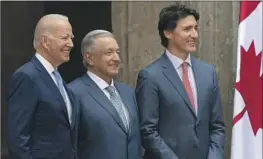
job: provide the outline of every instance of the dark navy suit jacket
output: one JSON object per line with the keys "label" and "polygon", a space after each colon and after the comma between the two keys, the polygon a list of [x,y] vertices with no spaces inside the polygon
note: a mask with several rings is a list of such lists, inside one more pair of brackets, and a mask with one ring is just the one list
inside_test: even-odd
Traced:
{"label": "dark navy suit jacket", "polygon": [[82,159],[137,159],[141,158],[141,150],[140,141],[139,124],[137,114],[137,107],[134,92],[135,91],[123,84],[114,81],[114,84],[120,95],[124,103],[128,110],[130,119],[130,127],[129,131],[126,131],[120,117],[108,98],[103,92],[89,76],[86,74],[80,78],[73,81],[68,86],[80,100],[80,115],[79,138],[79,158]]}
{"label": "dark navy suit jacket", "polygon": [[69,122],[66,107],[63,99],[56,85],[44,67],[35,56],[30,61],[19,68],[12,76],[8,100],[8,119],[7,140],[10,156],[13,159],[35,159],[39,158],[44,159],[49,159],[53,158],[60,159],[76,159],[76,135],[77,117],[78,111],[75,105],[75,101],[71,93],[67,88],[65,84],[64,85],[71,101],[72,109],[72,123],[70,126]]}

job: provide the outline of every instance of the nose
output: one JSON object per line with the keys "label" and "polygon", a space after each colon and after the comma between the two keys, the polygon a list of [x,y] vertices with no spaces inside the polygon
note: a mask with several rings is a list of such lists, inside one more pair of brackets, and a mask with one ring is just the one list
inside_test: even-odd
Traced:
{"label": "nose", "polygon": [[72,48],[74,47],[73,41],[70,37],[67,45]]}
{"label": "nose", "polygon": [[120,62],[120,57],[118,53],[116,52],[115,51],[113,58],[113,60]]}
{"label": "nose", "polygon": [[191,32],[191,37],[196,38],[198,38],[198,33],[196,29],[192,29],[194,30]]}

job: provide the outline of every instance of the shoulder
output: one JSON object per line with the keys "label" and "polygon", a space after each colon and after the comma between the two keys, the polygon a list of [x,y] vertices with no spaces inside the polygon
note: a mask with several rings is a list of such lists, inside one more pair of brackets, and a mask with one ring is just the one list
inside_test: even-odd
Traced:
{"label": "shoulder", "polygon": [[138,75],[141,76],[148,76],[153,77],[157,75],[162,71],[161,62],[163,60],[163,56],[162,56],[157,59],[153,61],[149,64],[147,65],[139,71]]}
{"label": "shoulder", "polygon": [[14,92],[27,93],[32,93],[33,89],[34,91],[37,85],[36,82],[39,77],[39,76],[38,72],[34,66],[31,62],[29,62],[23,65],[14,72],[8,84],[9,89],[9,93],[10,97]]}
{"label": "shoulder", "polygon": [[205,77],[206,83],[209,83],[208,81],[210,80],[210,84],[211,83],[216,84],[217,84],[218,80],[217,73],[215,68],[214,65],[208,63],[200,60],[194,59],[193,58],[193,63],[192,63],[194,68],[192,69],[196,69],[196,71],[200,73],[202,77]]}
{"label": "shoulder", "polygon": [[17,69],[13,74],[11,78],[11,81],[23,78],[23,79],[27,79],[30,80],[35,81],[39,76],[38,72],[34,66],[33,63],[29,62],[26,63]]}
{"label": "shoulder", "polygon": [[204,61],[194,58],[192,58],[192,64],[194,64],[200,68],[200,69],[211,72],[215,72],[215,68],[214,65],[208,63]]}
{"label": "shoulder", "polygon": [[125,90],[125,92],[134,93],[134,88],[132,88],[126,84],[116,80],[114,80],[114,82],[115,86],[123,90]]}
{"label": "shoulder", "polygon": [[82,78],[84,77],[81,77],[77,78],[69,83],[67,85],[68,88],[74,93],[78,92],[82,87],[83,89],[83,85]]}

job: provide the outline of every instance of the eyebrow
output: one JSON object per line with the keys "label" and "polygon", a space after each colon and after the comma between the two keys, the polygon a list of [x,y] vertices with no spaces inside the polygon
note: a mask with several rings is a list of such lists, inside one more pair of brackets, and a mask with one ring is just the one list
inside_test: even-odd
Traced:
{"label": "eyebrow", "polygon": [[117,48],[118,49],[112,48],[108,48],[105,50],[115,51],[119,51],[121,49]]}
{"label": "eyebrow", "polygon": [[70,35],[71,38],[75,38],[74,37],[73,33],[72,35],[68,34],[63,34],[58,37],[66,37],[64,36],[69,37]]}
{"label": "eyebrow", "polygon": [[182,25],[182,28],[198,28],[200,26],[198,25]]}
{"label": "eyebrow", "polygon": [[182,24],[181,26],[185,27],[194,26],[198,26],[198,24],[193,25],[191,24]]}

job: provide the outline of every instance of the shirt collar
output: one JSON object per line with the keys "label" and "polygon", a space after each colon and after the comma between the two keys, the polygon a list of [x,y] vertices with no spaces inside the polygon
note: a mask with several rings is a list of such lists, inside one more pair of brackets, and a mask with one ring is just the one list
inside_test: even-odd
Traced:
{"label": "shirt collar", "polygon": [[112,80],[110,85],[105,81],[101,78],[95,74],[88,70],[87,73],[92,80],[98,85],[101,90],[103,90],[104,89],[111,85],[112,86],[114,86],[114,84],[113,80]]}
{"label": "shirt collar", "polygon": [[[181,66],[184,61],[178,57],[174,55],[171,53],[166,49],[166,51],[165,52],[168,57],[171,61],[175,68],[177,69]],[[191,61],[190,53],[189,53],[185,61],[186,62],[191,66],[192,66]]]}
{"label": "shirt collar", "polygon": [[44,67],[47,71],[49,74],[53,74],[52,73],[55,69],[50,62],[47,61],[43,56],[36,52],[35,57],[36,55],[36,57]]}

